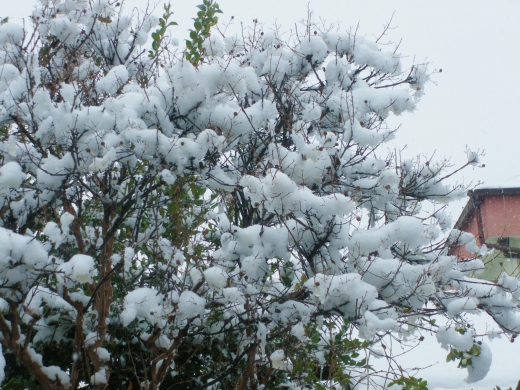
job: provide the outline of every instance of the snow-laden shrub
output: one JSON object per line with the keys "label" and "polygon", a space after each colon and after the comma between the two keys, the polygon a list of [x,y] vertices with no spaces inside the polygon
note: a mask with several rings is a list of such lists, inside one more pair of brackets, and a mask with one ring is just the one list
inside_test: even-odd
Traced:
{"label": "snow-laden shrub", "polygon": [[[462,197],[466,188],[446,183],[448,161],[403,161],[382,147],[394,134],[385,119],[414,111],[431,73],[424,63],[406,69],[395,52],[350,32],[321,31],[311,24],[304,34],[289,38],[256,25],[251,34],[223,37],[195,28],[195,36],[204,43],[190,48],[190,62],[168,42],[165,23],[150,15],[127,16],[118,3],[102,0],[41,1],[31,15],[34,31],[7,22],[0,26],[0,341],[5,359],[5,381],[28,388],[73,389],[88,383],[91,388],[307,388],[326,374],[334,385],[368,379],[362,351],[374,351],[383,333],[409,337],[416,328],[432,328],[431,315],[442,314],[463,324],[462,312],[485,309],[506,332],[518,332],[518,280],[505,276],[495,285],[465,277],[475,267],[466,267],[447,254],[443,237],[451,219],[441,212],[446,202]],[[490,361],[486,348],[475,347],[473,332],[440,331],[439,341],[464,357],[467,350],[479,365],[479,376],[470,371],[470,380],[481,376]],[[199,17],[212,24],[211,2],[205,1]],[[478,251],[473,237],[450,238]],[[160,27],[153,35],[153,51],[144,45],[158,22]]]}

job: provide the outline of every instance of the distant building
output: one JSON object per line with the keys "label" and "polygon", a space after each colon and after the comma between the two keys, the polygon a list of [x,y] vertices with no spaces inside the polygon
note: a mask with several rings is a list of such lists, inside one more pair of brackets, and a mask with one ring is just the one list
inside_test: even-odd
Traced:
{"label": "distant building", "polygon": [[[485,244],[488,249],[496,249],[492,253],[480,257],[486,266],[484,272],[474,276],[488,280],[496,280],[504,272],[518,277],[520,273],[520,187],[510,188],[498,188],[481,187],[468,192],[469,200],[454,227],[459,230],[472,233],[476,238],[478,246]],[[461,259],[466,259],[475,256],[466,250],[464,246],[451,247],[450,253],[455,255]]]}

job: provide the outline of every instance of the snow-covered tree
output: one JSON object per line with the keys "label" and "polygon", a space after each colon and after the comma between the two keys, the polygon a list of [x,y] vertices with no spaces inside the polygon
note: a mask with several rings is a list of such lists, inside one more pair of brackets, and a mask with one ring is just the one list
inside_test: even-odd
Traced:
{"label": "snow-covered tree", "polygon": [[[0,28],[0,307],[1,376],[4,388],[15,389],[204,389],[333,388],[373,380],[364,353],[374,353],[384,334],[405,338],[418,329],[434,329],[433,314],[444,314],[452,325],[438,329],[438,340],[469,370],[472,381],[487,373],[488,346],[476,344],[473,332],[459,313],[483,309],[493,316],[505,332],[518,332],[518,281],[505,275],[495,285],[466,276],[483,265],[477,260],[460,263],[446,252],[449,218],[442,211],[446,203],[463,195],[466,188],[445,182],[454,170],[447,161],[424,159],[402,161],[398,152],[387,152],[384,146],[396,131],[387,124],[387,118],[413,111],[431,74],[425,63],[404,68],[396,52],[353,33],[320,28],[311,23],[287,36],[256,23],[237,36],[225,36],[213,29],[219,6],[207,0],[200,7],[186,48],[177,48],[166,32],[172,18],[168,6],[161,20],[150,14],[128,16],[116,0],[41,0],[31,15],[32,30],[4,20]],[[452,234],[451,242],[478,251],[472,236]]]}

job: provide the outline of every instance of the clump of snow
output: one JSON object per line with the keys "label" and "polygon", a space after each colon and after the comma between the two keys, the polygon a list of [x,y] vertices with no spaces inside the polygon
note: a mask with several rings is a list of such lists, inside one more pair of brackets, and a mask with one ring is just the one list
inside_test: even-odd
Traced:
{"label": "clump of snow", "polygon": [[302,40],[299,50],[306,60],[314,64],[318,64],[323,62],[328,53],[327,52],[328,49],[326,44],[320,36],[311,36],[306,39]]}
{"label": "clump of snow", "polygon": [[[15,162],[9,162],[1,167],[0,168],[0,190],[6,187],[18,188],[26,177],[26,174],[22,170],[19,164]],[[1,191],[4,192],[5,190]]]}
{"label": "clump of snow", "polygon": [[456,349],[460,351],[467,351],[472,347],[473,343],[473,336],[471,331],[467,331],[463,334],[462,334],[453,328],[443,328],[439,329],[436,336],[438,341],[443,348],[447,349],[451,345]]}
{"label": "clump of snow", "polygon": [[425,244],[429,241],[428,233],[418,218],[403,216],[393,222],[388,223],[380,228],[371,229],[367,231],[363,230],[358,230],[354,232],[348,246],[352,253],[361,255],[386,248],[388,248],[398,242],[406,242],[410,247],[415,248]]}
{"label": "clump of snow", "polygon": [[228,278],[227,273],[219,267],[211,267],[204,271],[204,277],[206,281],[212,288],[216,289],[220,289],[226,286]]}
{"label": "clump of snow", "polygon": [[456,229],[452,229],[448,238],[449,242],[455,243],[457,245],[465,245],[466,250],[471,253],[475,253],[479,252],[479,248],[476,242],[476,238],[471,233],[467,232],[463,232]]}
{"label": "clump of snow", "polygon": [[92,172],[98,172],[103,171],[110,167],[111,164],[116,160],[117,156],[117,150],[114,148],[110,148],[110,150],[102,157],[95,157],[89,168]]}
{"label": "clump of snow", "polygon": [[453,317],[459,314],[464,311],[465,312],[476,311],[478,304],[478,300],[473,297],[465,297],[461,298],[457,298],[450,301],[447,306],[447,312],[448,316]]}
{"label": "clump of snow", "polygon": [[244,176],[240,184],[248,188],[247,193],[253,203],[262,204],[268,211],[277,212],[281,211],[294,213],[295,216],[301,216],[311,210],[315,210],[321,214],[324,218],[329,218],[338,214],[346,214],[353,210],[354,205],[348,198],[341,194],[336,194],[333,196],[315,196],[307,186],[299,186],[288,176],[284,173],[274,169],[270,169],[263,180],[249,176]]}
{"label": "clump of snow", "polygon": [[110,354],[105,348],[99,347],[95,351],[98,356],[100,360],[100,361],[105,362],[110,360]]}
{"label": "clump of snow", "polygon": [[118,65],[113,68],[108,72],[106,76],[99,80],[96,85],[97,90],[101,93],[111,94],[115,94],[122,86],[126,84],[129,78],[129,74],[128,71],[124,65]]}
{"label": "clump of snow", "polygon": [[235,303],[243,305],[246,301],[243,293],[239,288],[235,287],[231,287],[227,288],[223,288],[223,294],[224,298],[227,303]]}
{"label": "clump of snow", "polygon": [[270,356],[271,364],[274,369],[285,370],[291,370],[292,368],[292,364],[288,361],[285,358],[285,354],[283,350],[279,349],[274,351],[270,354]]}
{"label": "clump of snow", "polygon": [[263,278],[266,272],[268,267],[266,262],[264,258],[257,256],[252,255],[245,257],[242,261],[241,270],[249,279],[253,281],[257,281]]}
{"label": "clump of snow", "polygon": [[0,27],[0,45],[3,45],[7,43],[16,44],[20,43],[23,39],[24,33],[22,26],[14,23],[3,23]]}
{"label": "clump of snow", "polygon": [[370,304],[377,298],[377,292],[375,287],[367,283],[363,282],[360,275],[352,273],[348,274],[333,276],[319,274],[305,282],[305,287],[309,289],[320,303],[323,310],[328,310],[335,309],[341,312],[346,318],[355,318],[356,316],[365,312]]}
{"label": "clump of snow", "polygon": [[90,377],[90,383],[97,385],[102,384],[106,384],[107,382],[107,371],[105,367],[102,368]]}
{"label": "clump of snow", "polygon": [[202,316],[205,312],[205,308],[206,300],[193,292],[189,291],[183,291],[180,295],[179,299],[178,308],[178,313],[181,318],[185,318],[190,319],[197,316]]}
{"label": "clump of snow", "polygon": [[124,259],[123,257],[124,263],[124,269],[127,273],[132,265],[132,260],[134,257],[135,253],[134,249],[130,247],[126,247],[124,253]]}
{"label": "clump of snow", "polygon": [[84,343],[86,347],[89,347],[95,344],[98,340],[98,336],[97,332],[89,332],[85,337],[85,341]]}
{"label": "clump of snow", "polygon": [[444,213],[439,211],[434,214],[434,216],[443,230],[450,229],[452,225],[452,221],[451,216],[446,213]]}
{"label": "clump of snow", "polygon": [[483,340],[480,345],[481,350],[479,355],[472,357],[472,365],[467,368],[468,372],[468,376],[466,380],[467,383],[474,383],[479,381],[486,377],[491,367],[492,361],[492,353],[489,345]]}
{"label": "clump of snow", "polygon": [[43,359],[42,355],[37,353],[32,347],[26,349],[28,353],[31,358],[31,360],[40,366],[42,371],[47,377],[53,381],[57,381],[65,386],[70,386],[71,384],[69,375],[65,372],[58,366],[43,366]]}
{"label": "clump of snow", "polygon": [[41,169],[39,167],[37,173],[38,185],[43,189],[47,189],[54,190],[61,186],[63,182],[72,171],[75,164],[71,153],[67,153],[62,158],[58,158],[52,155],[45,159]]}
{"label": "clump of snow", "polygon": [[124,300],[124,309],[121,314],[121,320],[124,326],[128,326],[134,319],[145,320],[151,324],[155,324],[161,321],[164,315],[164,308],[162,304],[163,300],[163,296],[159,292],[154,289],[144,287],[146,288],[140,288],[132,291],[127,294]]}
{"label": "clump of snow", "polygon": [[95,260],[91,256],[79,254],[73,256],[70,260],[62,264],[58,267],[58,271],[62,274],[62,278],[66,281],[70,280],[74,282],[81,283],[92,283],[96,275],[97,277],[98,271],[95,265]]}
{"label": "clump of snow", "polygon": [[[0,285],[6,287],[0,288],[0,293],[6,294],[12,300],[22,296],[21,292],[26,292],[31,287],[41,270],[45,268],[48,263],[48,256],[46,251],[40,242],[31,237],[22,236],[4,228],[0,227]],[[16,286],[19,288],[16,290],[11,290],[10,286]]]}
{"label": "clump of snow", "polygon": [[511,293],[515,299],[520,299],[520,281],[515,277],[509,276],[507,273],[503,272],[500,277],[497,283],[498,286],[500,286]]}
{"label": "clump of snow", "polygon": [[387,318],[381,319],[373,313],[367,310],[364,314],[364,320],[361,324],[360,329],[360,335],[362,338],[369,339],[375,335],[379,331],[398,331],[398,322],[393,318]]}
{"label": "clump of snow", "polygon": [[195,268],[192,268],[190,271],[190,276],[194,285],[198,284],[202,279],[203,275],[201,271]]}
{"label": "clump of snow", "polygon": [[475,166],[480,162],[478,153],[474,151],[468,150],[467,153],[467,157],[468,163],[474,166]]}

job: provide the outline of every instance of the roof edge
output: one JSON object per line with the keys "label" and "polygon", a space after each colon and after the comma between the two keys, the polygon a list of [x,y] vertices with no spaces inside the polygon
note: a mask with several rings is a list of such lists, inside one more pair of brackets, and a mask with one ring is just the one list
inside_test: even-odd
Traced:
{"label": "roof edge", "polygon": [[473,196],[477,198],[488,196],[509,196],[520,195],[520,187],[513,187],[509,188],[479,188],[472,190],[468,191],[468,196],[472,197]]}
{"label": "roof edge", "polygon": [[465,229],[475,210],[476,209],[473,196],[469,193],[473,191],[469,191],[468,193],[469,199],[461,214],[455,224],[453,228],[459,230],[463,231]]}

